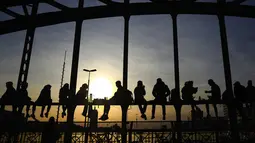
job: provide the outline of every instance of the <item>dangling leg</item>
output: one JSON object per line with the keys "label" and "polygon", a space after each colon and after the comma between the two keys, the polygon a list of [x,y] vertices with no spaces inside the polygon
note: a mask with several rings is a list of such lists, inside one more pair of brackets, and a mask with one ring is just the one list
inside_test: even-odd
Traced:
{"label": "dangling leg", "polygon": [[155,117],[155,111],[156,105],[157,104],[153,103],[152,108],[152,114],[151,119],[154,119]]}
{"label": "dangling leg", "polygon": [[209,105],[210,104],[206,103],[206,107],[207,117],[210,117]]}
{"label": "dangling leg", "polygon": [[18,113],[22,113],[24,106],[25,105],[19,105],[18,108]]}
{"label": "dangling leg", "polygon": [[109,118],[108,115],[110,109],[110,105],[109,104],[105,104],[107,105],[104,105],[104,111],[103,115],[99,118],[99,120],[103,120],[103,121],[108,119]]}
{"label": "dangling leg", "polygon": [[36,105],[36,101],[33,105],[32,109],[32,113],[31,117],[34,118],[35,118]]}
{"label": "dangling leg", "polygon": [[217,104],[213,104],[213,106],[216,118],[218,118],[218,115]]}
{"label": "dangling leg", "polygon": [[45,105],[42,105],[41,110],[40,117],[44,117],[43,114],[45,109]]}
{"label": "dangling leg", "polygon": [[26,117],[30,117],[29,116],[30,105],[26,105]]}
{"label": "dangling leg", "polygon": [[52,100],[50,100],[47,106],[47,110],[45,114],[46,118],[48,118],[48,115],[51,108]]}
{"label": "dangling leg", "polygon": [[166,117],[165,118],[166,114],[166,106],[164,105],[162,105],[162,109],[163,119],[164,121]]}
{"label": "dangling leg", "polygon": [[87,116],[88,108],[88,100],[85,100],[85,103],[82,114],[83,116]]}
{"label": "dangling leg", "polygon": [[143,112],[145,116],[144,117],[145,120],[147,120],[147,117],[145,113],[146,113],[147,107],[147,102],[145,100],[143,107]]}

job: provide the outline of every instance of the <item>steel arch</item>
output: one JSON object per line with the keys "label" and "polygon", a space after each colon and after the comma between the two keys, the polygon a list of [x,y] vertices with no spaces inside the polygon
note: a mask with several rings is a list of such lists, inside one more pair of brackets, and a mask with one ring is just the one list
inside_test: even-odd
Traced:
{"label": "steel arch", "polygon": [[126,8],[125,4],[117,4],[102,6],[98,6],[79,9],[80,8],[71,8],[64,10],[56,12],[52,12],[37,14],[35,18],[28,16],[24,16],[11,20],[4,21],[0,23],[0,34],[4,34],[28,29],[32,24],[36,27],[40,27],[69,22],[80,20],[86,20],[91,19],[113,17],[124,16],[125,12],[128,7],[128,14],[131,15],[169,14],[189,14],[212,15],[218,15],[219,13],[226,16],[233,16],[251,18],[255,18],[255,6],[242,5],[228,4],[224,4],[220,5],[216,3],[201,2],[197,2],[186,4],[181,2],[177,2],[167,1],[169,2],[151,3],[153,2],[141,3],[130,3]]}

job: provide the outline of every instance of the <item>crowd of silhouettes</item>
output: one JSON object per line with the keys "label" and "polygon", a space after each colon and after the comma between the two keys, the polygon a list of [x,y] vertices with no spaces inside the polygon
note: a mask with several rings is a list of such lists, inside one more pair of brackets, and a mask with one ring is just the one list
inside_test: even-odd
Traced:
{"label": "crowd of silhouettes", "polygon": [[[41,110],[40,117],[48,117],[51,107],[52,102],[51,93],[51,85],[49,84],[45,85],[43,89],[42,89],[38,98],[34,103],[28,95],[27,87],[28,89],[28,83],[25,82],[21,84],[20,88],[16,91],[14,87],[12,82],[6,82],[6,91],[1,98],[0,101],[1,104],[0,111],[4,111],[5,105],[3,104],[12,105],[12,111],[21,113],[23,110],[25,104],[26,106],[26,116],[29,117],[29,113],[30,105],[32,105],[32,113],[31,115],[34,119],[35,117],[36,106],[42,106]],[[255,88],[252,84],[251,80],[248,81],[247,87],[243,86],[238,81],[234,83],[234,93],[233,91],[234,97],[230,91],[226,90],[222,94],[219,86],[211,79],[208,79],[208,85],[212,88],[204,93],[209,93],[208,99],[213,106],[216,117],[218,117],[218,112],[217,105],[222,99],[226,104],[230,106],[234,103],[240,115],[244,118],[245,120],[246,116],[243,110],[244,106],[249,108],[255,106],[253,101],[255,101]],[[165,84],[161,78],[158,78],[152,90],[152,94],[155,98],[152,103],[152,110],[151,119],[155,119],[155,110],[157,104],[162,106],[162,110],[163,120],[167,119],[166,118],[166,107],[167,100],[173,103],[178,103],[181,101],[189,103],[191,105],[192,111],[198,110],[198,108],[195,104],[195,100],[194,94],[196,94],[198,90],[198,87],[194,87],[194,81],[189,81],[185,82],[183,87],[181,90],[181,98],[179,95],[178,91],[174,88],[170,91],[169,87]],[[126,89],[122,86],[120,81],[116,81],[117,92],[116,90],[113,97],[105,102],[103,115],[98,119],[103,120],[107,120],[110,109],[110,105],[116,104],[117,105],[129,105],[133,103],[137,104],[141,113],[141,118],[147,120],[146,112],[147,106],[147,102],[145,98],[146,93],[145,86],[142,81],[139,80],[134,90],[134,101],[130,90]],[[70,103],[75,106],[81,104],[85,104],[84,109],[82,113],[83,116],[87,116],[88,104],[88,86],[86,83],[81,86],[79,90],[73,98],[71,98],[71,93],[70,88],[68,82],[59,90],[59,102],[62,106],[62,117],[66,117],[66,111]],[[211,117],[210,116],[209,104],[206,104],[207,117]],[[44,112],[46,106],[48,107],[45,113]]]}

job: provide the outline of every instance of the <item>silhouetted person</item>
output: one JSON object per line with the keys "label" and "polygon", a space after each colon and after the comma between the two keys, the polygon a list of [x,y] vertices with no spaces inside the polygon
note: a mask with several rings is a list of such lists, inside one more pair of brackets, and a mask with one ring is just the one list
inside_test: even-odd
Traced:
{"label": "silhouetted person", "polygon": [[75,103],[77,104],[81,104],[83,105],[84,103],[84,108],[82,114],[83,116],[87,116],[88,104],[88,99],[87,101],[88,93],[88,86],[86,83],[82,85],[79,90],[76,94],[75,98],[73,99],[75,99]]}
{"label": "silhouetted person", "polygon": [[109,118],[108,115],[108,114],[110,110],[110,105],[113,104],[127,105],[131,104],[133,99],[132,98],[132,92],[126,89],[122,86],[120,81],[116,81],[116,85],[118,89],[117,90],[112,98],[108,100],[106,104],[104,106],[104,111],[103,115],[98,119],[103,120],[107,120]]}
{"label": "silhouetted person", "polygon": [[152,93],[154,97],[155,97],[154,102],[152,106],[152,115],[151,119],[154,119],[155,117],[155,112],[156,104],[158,104],[162,105],[162,109],[163,119],[164,121],[165,119],[166,112],[165,105],[167,101],[167,96],[171,95],[170,94],[170,91],[167,85],[163,82],[161,78],[159,78],[158,77],[157,82],[154,86]]}
{"label": "silhouetted person", "polygon": [[198,87],[193,87],[193,81],[189,81],[185,82],[184,86],[181,91],[182,93],[182,99],[186,102],[191,103],[192,112],[193,111],[195,110],[195,105],[193,105],[193,103],[194,99],[193,94],[196,94],[198,90]]}
{"label": "silhouetted person", "polygon": [[246,88],[247,97],[249,102],[251,103],[251,107],[255,106],[254,105],[255,99],[255,88],[252,83],[252,80],[250,80],[249,79],[248,84]]}
{"label": "silhouetted person", "polygon": [[177,92],[175,88],[171,90],[171,96],[169,96],[169,101],[171,101],[173,103],[179,103],[181,101],[180,97]]}
{"label": "silhouetted person", "polygon": [[241,83],[237,81],[237,82],[234,83],[234,94],[237,101],[239,101],[239,102],[242,106],[243,108],[243,103],[246,103],[247,100],[247,96],[246,89],[243,85],[239,84]]}
{"label": "silhouetted person", "polygon": [[47,104],[47,110],[45,114],[46,118],[48,117],[49,112],[51,108],[52,101],[51,96],[51,85],[47,84],[49,85],[45,85],[43,89],[42,89],[38,98],[35,102],[33,106],[32,117],[35,118],[35,113],[37,104],[38,106],[42,106],[41,113],[40,112],[40,117],[44,117],[43,112],[44,114],[45,107]]}
{"label": "silhouetted person", "polygon": [[41,143],[56,143],[56,142],[60,137],[61,135],[57,129],[57,124],[55,123],[55,119],[54,117],[50,117],[49,121],[44,127],[42,134],[42,138]]}
{"label": "silhouetted person", "polygon": [[21,85],[21,88],[18,90],[17,91],[19,104],[18,108],[18,112],[21,113],[22,113],[22,111],[24,107],[25,104],[26,106],[26,116],[29,117],[29,111],[31,102],[32,104],[31,99],[28,95],[28,90],[27,92],[28,84],[27,82],[23,82]]}
{"label": "silhouetted person", "polygon": [[[10,82],[6,82],[6,87],[7,89],[5,93],[3,94],[1,100],[0,98],[0,103],[3,104],[13,105],[12,106],[13,113],[14,112],[16,112],[17,106],[16,107],[16,103],[15,101],[17,96],[15,95],[17,95],[16,91],[13,86],[13,82],[9,81]],[[5,105],[1,105],[1,110],[2,112],[5,108]]]}
{"label": "silhouetted person", "polygon": [[233,95],[232,97],[230,91],[226,90],[225,90],[222,95],[222,100],[225,102],[229,109],[230,108],[234,108],[236,105],[236,108],[238,112],[241,116],[244,121],[246,119],[246,115],[245,115],[243,110],[242,103],[239,102],[241,101],[237,101],[234,97]]}
{"label": "silhouetted person", "polygon": [[145,114],[147,107],[147,102],[144,97],[146,95],[145,86],[144,86],[142,81],[138,81],[137,84],[137,86],[134,91],[135,99],[135,103],[138,104],[139,109],[142,115],[141,116],[143,119],[147,120],[146,114]]}
{"label": "silhouetted person", "polygon": [[[217,101],[218,103],[221,99],[221,91],[219,86],[211,79],[210,80],[209,78],[208,83],[211,87],[211,90],[209,91],[205,91],[205,93],[211,93],[211,96],[208,96],[209,100],[210,101],[214,103],[212,104],[215,112],[215,114],[218,119]],[[209,104],[206,104],[207,116],[210,117]]]}
{"label": "silhouetted person", "polygon": [[68,99],[70,95],[70,93],[69,84],[67,83],[65,84],[64,85],[60,90],[59,93],[59,101],[62,105],[63,103],[62,108],[63,112],[62,113],[62,119],[65,115],[66,117],[66,111],[67,107]]}

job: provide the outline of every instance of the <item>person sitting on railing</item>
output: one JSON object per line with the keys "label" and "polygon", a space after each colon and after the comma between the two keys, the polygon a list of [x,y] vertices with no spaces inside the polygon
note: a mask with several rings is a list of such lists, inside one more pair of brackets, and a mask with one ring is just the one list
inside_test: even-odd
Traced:
{"label": "person sitting on railing", "polygon": [[255,88],[252,83],[252,80],[248,80],[248,84],[246,88],[247,97],[249,102],[251,102],[250,106],[248,107],[253,107],[254,106],[255,98]]}
{"label": "person sitting on railing", "polygon": [[42,138],[41,143],[56,143],[57,141],[61,136],[61,135],[57,128],[57,123],[56,125],[55,119],[54,117],[50,117],[49,121],[44,127],[42,134]]}
{"label": "person sitting on railing", "polygon": [[62,107],[63,112],[62,113],[62,117],[63,119],[65,115],[66,117],[66,111],[67,107],[68,99],[70,95],[70,93],[69,84],[67,83],[65,83],[63,87],[60,89],[59,94],[59,103],[62,104],[63,104]]}
{"label": "person sitting on railing", "polygon": [[152,115],[151,119],[154,119],[155,117],[155,112],[156,104],[160,104],[162,105],[162,109],[163,119],[164,121],[165,119],[166,112],[165,105],[167,101],[167,96],[171,95],[170,94],[170,91],[167,85],[163,82],[161,78],[159,78],[158,77],[157,82],[154,86],[152,93],[154,97],[155,97],[154,102],[152,106]]}
{"label": "person sitting on railing", "polygon": [[75,104],[82,105],[84,104],[84,108],[82,114],[83,116],[87,116],[88,106],[88,99],[87,101],[88,93],[88,86],[86,83],[82,85],[76,95],[74,99]]}
{"label": "person sitting on railing", "polygon": [[241,83],[237,81],[237,82],[234,83],[234,93],[236,100],[240,102],[240,105],[241,103],[243,107],[243,103],[244,103],[248,104],[246,103],[247,99],[247,96],[246,89],[243,85],[239,84]]}
{"label": "person sitting on railing", "polygon": [[41,111],[40,117],[44,117],[43,112],[44,114],[45,107],[47,104],[47,110],[45,114],[46,118],[48,118],[49,110],[50,112],[52,102],[51,95],[51,85],[47,84],[49,85],[45,85],[43,89],[42,89],[38,98],[35,102],[33,106],[32,113],[31,117],[32,116],[34,119],[35,117],[35,113],[37,104],[38,106],[42,106]]}
{"label": "person sitting on railing", "polygon": [[145,119],[146,121],[147,119],[146,114],[145,114],[147,107],[147,102],[145,98],[143,97],[146,95],[145,86],[144,86],[142,81],[139,80],[137,83],[137,86],[134,91],[135,99],[135,103],[138,104],[139,109],[142,115],[141,114],[141,118]]}
{"label": "person sitting on railing", "polygon": [[194,94],[196,94],[198,90],[198,87],[193,87],[193,81],[189,81],[185,82],[184,86],[181,91],[182,93],[182,97],[183,101],[190,103],[192,103],[191,106],[191,107],[194,112],[195,108],[195,104],[194,106],[192,102],[194,101],[193,93]]}
{"label": "person sitting on railing", "polygon": [[237,108],[240,112],[242,115],[243,113],[242,117],[243,115],[244,117],[243,107],[243,103],[246,103],[247,99],[247,97],[246,88],[237,81],[237,82],[234,83],[234,92],[236,103]]}
{"label": "person sitting on railing", "polygon": [[3,94],[1,100],[0,98],[1,108],[0,108],[2,112],[5,108],[5,105],[3,104],[12,105],[12,108],[13,112],[16,112],[17,107],[15,103],[15,101],[17,93],[13,86],[13,82],[9,81],[10,82],[6,82],[6,87],[7,89],[5,93]]}
{"label": "person sitting on railing", "polygon": [[108,115],[108,114],[110,110],[110,105],[112,104],[129,105],[133,102],[132,93],[132,92],[127,89],[126,89],[121,85],[121,81],[116,81],[116,85],[118,89],[117,90],[112,98],[108,100],[106,104],[104,106],[104,111],[103,115],[98,119],[101,120],[107,120],[109,118]]}
{"label": "person sitting on railing", "polygon": [[[211,87],[211,90],[209,91],[205,91],[205,93],[211,93],[211,96],[208,96],[209,100],[210,101],[214,103],[212,104],[215,112],[215,114],[218,119],[217,101],[218,103],[221,99],[221,91],[219,86],[211,79],[210,80],[209,78],[208,83]],[[206,104],[207,116],[208,117],[210,117],[209,106],[209,104]]]}
{"label": "person sitting on railing", "polygon": [[235,96],[231,96],[231,92],[229,90],[225,90],[222,95],[222,99],[226,104],[228,107],[229,108],[234,108],[235,105],[236,107],[236,108],[239,114],[242,118],[244,121],[246,118],[246,116],[243,110],[242,103],[241,105],[239,101],[234,101],[237,100],[233,97]]}
{"label": "person sitting on railing", "polygon": [[180,102],[181,100],[180,96],[178,94],[176,89],[175,88],[171,90],[171,96],[169,96],[169,101],[175,104]]}
{"label": "person sitting on railing", "polygon": [[28,95],[28,90],[27,92],[28,84],[27,82],[23,82],[21,85],[21,88],[18,90],[17,91],[19,104],[18,107],[18,112],[21,113],[22,113],[22,111],[24,107],[25,104],[26,106],[26,117],[29,117],[29,114],[30,104],[32,104],[31,99]]}

